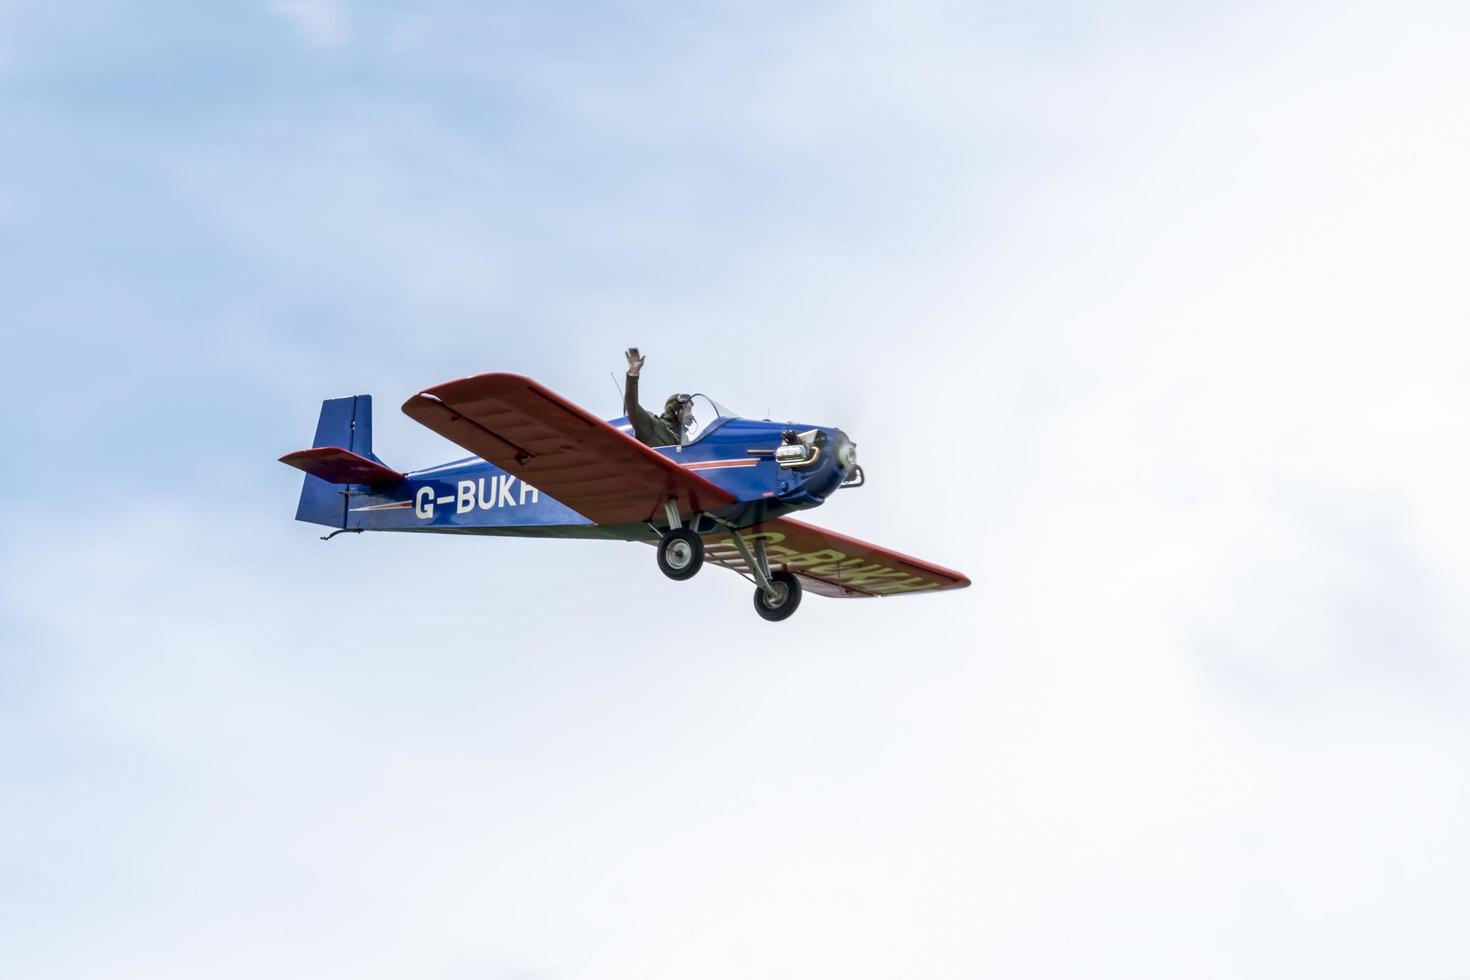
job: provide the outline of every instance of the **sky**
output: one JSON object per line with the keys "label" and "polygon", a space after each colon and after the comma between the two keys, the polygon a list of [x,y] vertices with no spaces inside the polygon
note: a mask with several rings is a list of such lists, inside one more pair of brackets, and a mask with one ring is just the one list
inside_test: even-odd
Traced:
{"label": "sky", "polygon": [[[0,1],[0,387],[7,399],[0,549],[0,975],[21,977],[598,978],[1455,978],[1470,975],[1470,665],[1469,463],[1470,303],[1463,270],[1470,216],[1470,12],[1454,3],[379,3],[309,0],[215,4]],[[781,625],[754,616],[748,583],[713,568],[683,584],[659,576],[651,549],[626,544],[362,535],[331,541],[293,519],[300,475],[274,460],[309,444],[321,398],[373,393],[377,455],[405,470],[463,455],[395,407],[429,385],[486,370],[520,372],[611,418],[628,345],[645,351],[644,391],[702,390],[748,415],[839,425],[856,439],[870,482],[807,516],[813,522],[965,571],[975,584],[960,593],[866,601],[810,599]]]}

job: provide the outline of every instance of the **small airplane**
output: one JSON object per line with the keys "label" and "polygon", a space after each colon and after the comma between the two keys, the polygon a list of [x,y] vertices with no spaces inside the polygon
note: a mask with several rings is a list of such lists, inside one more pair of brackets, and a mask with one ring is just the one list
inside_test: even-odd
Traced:
{"label": "small airplane", "polygon": [[635,439],[627,416],[606,422],[527,377],[492,372],[426,388],[403,404],[404,413],[475,456],[407,474],[388,467],[372,451],[372,396],[358,395],[324,400],[312,448],[287,454],[280,461],[307,472],[295,519],[335,528],[323,541],[345,532],[402,531],[554,538],[609,539],[657,543],[657,565],[668,578],[687,581],[708,561],[737,572],[756,585],[754,608],[765,620],[782,621],[795,612],[804,590],[830,597],[894,596],[965,588],[971,581],[955,571],[795,520],[787,514],[820,505],[836,490],[864,485],[854,442],[839,429],[741,418],[703,394],[694,395],[695,416],[680,445],[652,448]]}

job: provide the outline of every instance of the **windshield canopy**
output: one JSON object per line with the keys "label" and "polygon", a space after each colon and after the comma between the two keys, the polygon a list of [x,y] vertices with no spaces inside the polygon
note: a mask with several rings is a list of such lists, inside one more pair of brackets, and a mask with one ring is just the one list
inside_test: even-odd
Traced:
{"label": "windshield canopy", "polygon": [[734,412],[703,393],[695,393],[691,397],[693,403],[694,417],[685,431],[683,443],[688,444],[697,440],[713,429],[718,421],[739,416]]}

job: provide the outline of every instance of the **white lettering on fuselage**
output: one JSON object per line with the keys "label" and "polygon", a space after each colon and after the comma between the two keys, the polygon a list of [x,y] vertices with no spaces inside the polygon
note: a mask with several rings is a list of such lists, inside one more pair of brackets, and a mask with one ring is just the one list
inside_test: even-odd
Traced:
{"label": "white lettering on fuselage", "polygon": [[422,486],[416,491],[414,499],[414,513],[417,518],[427,520],[434,518],[436,506],[454,505],[456,514],[466,514],[476,509],[485,510],[519,506],[539,502],[539,490],[521,480],[518,496],[512,494],[513,485],[519,481],[508,473],[474,480],[461,480],[457,482],[454,493],[437,497],[433,486]]}

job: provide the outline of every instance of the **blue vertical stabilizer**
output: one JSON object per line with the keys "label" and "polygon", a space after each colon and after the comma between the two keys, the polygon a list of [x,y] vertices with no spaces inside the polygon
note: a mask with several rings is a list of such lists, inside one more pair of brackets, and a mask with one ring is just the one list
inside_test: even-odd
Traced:
{"label": "blue vertical stabilizer", "polygon": [[[339,447],[380,463],[372,452],[372,400],[369,394],[329,399],[323,402],[312,448]],[[341,528],[346,526],[347,500],[345,487],[327,482],[315,476],[306,475],[296,515],[297,520]]]}

